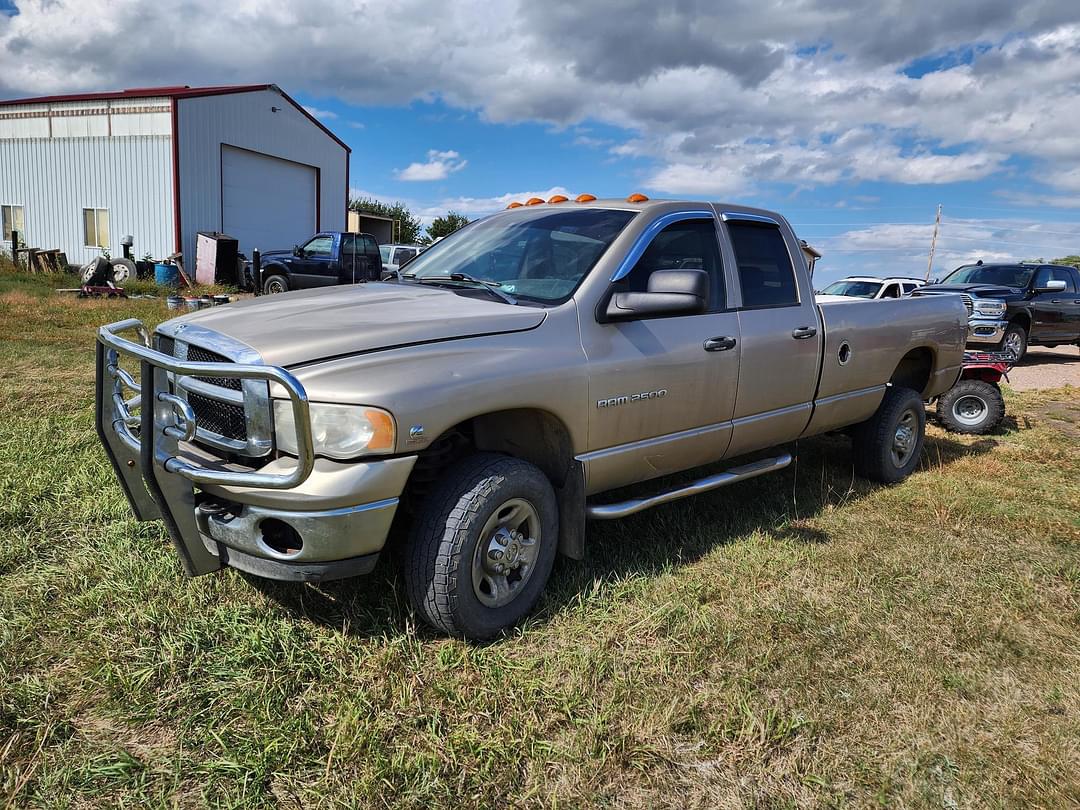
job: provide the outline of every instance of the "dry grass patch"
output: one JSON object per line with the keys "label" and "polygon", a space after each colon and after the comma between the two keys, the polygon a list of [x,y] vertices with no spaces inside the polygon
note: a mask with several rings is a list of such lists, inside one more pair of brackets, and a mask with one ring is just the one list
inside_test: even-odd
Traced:
{"label": "dry grass patch", "polygon": [[590,525],[586,561],[559,563],[537,616],[511,637],[483,647],[432,636],[409,614],[389,560],[368,578],[312,588],[266,583],[232,573],[187,581],[157,525],[134,523],[97,445],[92,426],[92,339],[97,324],[135,315],[153,323],[167,314],[157,301],[77,302],[0,286],[0,620],[0,791],[22,806],[433,807],[437,806],[796,807],[880,805],[902,807],[1067,806],[1080,804],[1080,445],[1044,412],[1050,402],[1074,402],[1072,391],[1007,394],[1011,425],[996,437],[956,438],[932,427],[921,471],[899,487],[874,488],[852,477],[845,439],[828,437],[801,443],[797,469],[614,523]]}

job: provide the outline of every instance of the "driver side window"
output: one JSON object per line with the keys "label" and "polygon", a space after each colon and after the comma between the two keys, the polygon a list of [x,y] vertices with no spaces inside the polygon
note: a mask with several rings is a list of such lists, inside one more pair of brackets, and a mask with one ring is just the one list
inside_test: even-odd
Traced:
{"label": "driver side window", "polygon": [[1074,292],[1071,274],[1067,268],[1063,268],[1043,267],[1037,272],[1034,283],[1034,289],[1040,289],[1046,286],[1048,282],[1058,280],[1065,281],[1065,292]]}
{"label": "driver side window", "polygon": [[656,270],[685,269],[705,270],[709,278],[709,311],[722,310],[726,304],[726,299],[721,258],[715,223],[710,219],[680,221],[670,225],[657,234],[624,280],[624,291],[643,292],[647,290],[649,276]]}
{"label": "driver side window", "polygon": [[305,255],[309,257],[328,257],[332,255],[333,236],[317,236],[310,240],[303,248]]}

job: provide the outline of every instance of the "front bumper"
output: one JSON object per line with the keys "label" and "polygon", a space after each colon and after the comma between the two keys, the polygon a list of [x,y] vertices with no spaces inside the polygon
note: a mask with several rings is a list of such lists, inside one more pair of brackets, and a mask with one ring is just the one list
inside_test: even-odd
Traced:
{"label": "front bumper", "polygon": [[1001,343],[1008,325],[1008,321],[995,318],[971,317],[968,322],[968,343],[991,344]]}
{"label": "front bumper", "polygon": [[[369,572],[384,544],[403,488],[416,457],[344,464],[314,458],[305,388],[285,369],[253,363],[184,361],[152,348],[148,331],[137,321],[126,321],[100,328],[98,337],[96,422],[98,434],[138,520],[163,520],[189,576],[211,573],[226,565],[269,578],[310,582]],[[201,428],[192,410],[177,393],[188,378],[206,379],[217,377],[254,381],[285,392],[292,404],[300,458],[274,460],[257,469],[222,461],[197,446]],[[123,362],[138,361],[138,376],[123,368]],[[138,343],[118,336],[123,331],[137,331]]]}
{"label": "front bumper", "polygon": [[397,497],[358,506],[322,511],[286,511],[247,505],[228,505],[212,500],[201,503],[196,509],[196,519],[205,547],[228,565],[267,578],[300,581],[320,581],[368,573],[374,566],[390,529],[398,504]]}

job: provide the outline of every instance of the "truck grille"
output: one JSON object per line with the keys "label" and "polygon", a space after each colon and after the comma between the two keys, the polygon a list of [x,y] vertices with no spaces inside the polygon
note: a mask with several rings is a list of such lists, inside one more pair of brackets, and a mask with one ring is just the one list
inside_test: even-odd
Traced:
{"label": "truck grille", "polygon": [[234,404],[208,398],[189,391],[187,396],[188,402],[195,414],[200,428],[230,439],[241,441],[247,441],[247,432],[245,415],[243,407]]}
{"label": "truck grille", "polygon": [[959,294],[964,304],[968,316],[972,315],[974,311],[974,305],[973,298],[970,294],[964,293],[942,292],[918,289],[912,293],[913,297],[919,297],[933,295],[952,295]]}
{"label": "truck grille", "polygon": [[[188,345],[187,352],[187,359],[194,362],[232,362],[229,358],[204,348],[193,345]],[[237,391],[241,390],[241,381],[237,378],[205,377],[196,377],[199,381]]]}

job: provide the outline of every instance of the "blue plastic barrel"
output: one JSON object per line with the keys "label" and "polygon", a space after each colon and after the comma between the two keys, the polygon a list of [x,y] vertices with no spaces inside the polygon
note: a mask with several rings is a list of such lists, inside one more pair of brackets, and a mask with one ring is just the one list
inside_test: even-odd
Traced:
{"label": "blue plastic barrel", "polygon": [[177,287],[179,282],[179,274],[176,265],[160,263],[155,263],[155,281],[158,286],[169,287]]}

